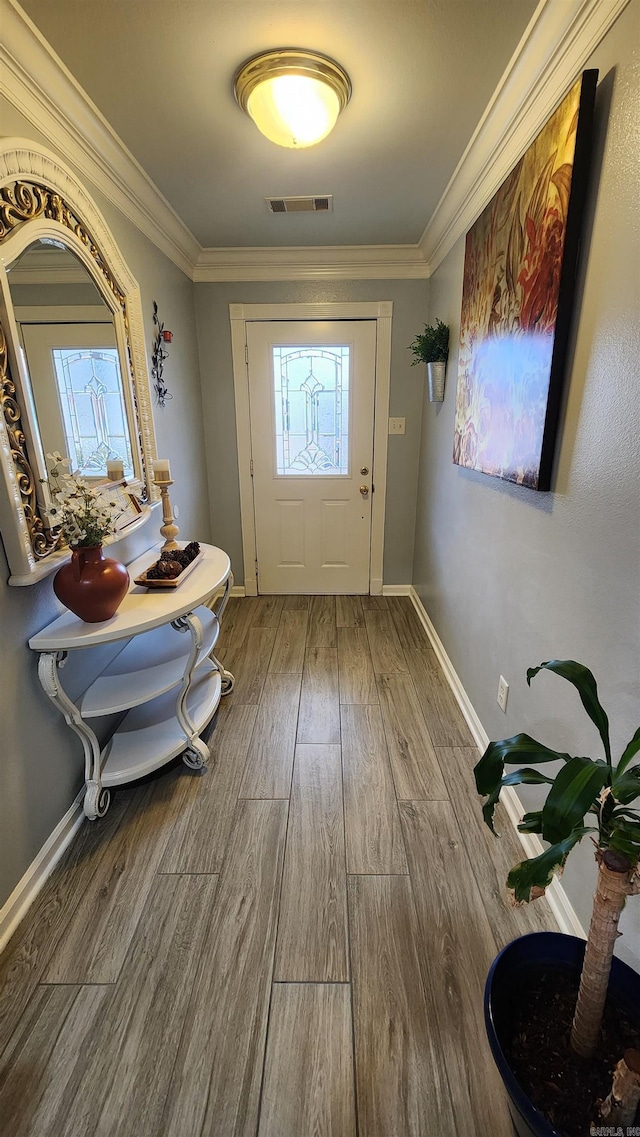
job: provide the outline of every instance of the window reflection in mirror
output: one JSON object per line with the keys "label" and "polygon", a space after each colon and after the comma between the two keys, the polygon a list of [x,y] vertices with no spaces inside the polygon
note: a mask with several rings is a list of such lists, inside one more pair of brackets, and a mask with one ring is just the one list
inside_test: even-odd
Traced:
{"label": "window reflection in mirror", "polygon": [[112,314],[84,265],[61,243],[40,239],[31,245],[7,270],[16,323],[30,381],[42,448],[45,453],[59,452],[70,459],[71,468],[86,478],[106,479],[108,461],[122,459],[125,477],[133,478],[135,474],[127,409]]}

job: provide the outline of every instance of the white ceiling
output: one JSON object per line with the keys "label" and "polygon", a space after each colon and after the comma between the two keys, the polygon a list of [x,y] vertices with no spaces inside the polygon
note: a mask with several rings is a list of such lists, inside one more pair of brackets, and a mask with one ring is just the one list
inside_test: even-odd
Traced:
{"label": "white ceiling", "polygon": [[[20,0],[23,8],[198,240],[204,247],[413,244],[420,238],[535,9],[537,0],[275,0],[53,0]],[[239,64],[257,51],[286,46],[307,47],[335,57],[350,73],[353,97],[330,138],[310,150],[288,151],[266,141],[234,102],[231,79]],[[327,193],[334,195],[334,213],[271,215],[264,197]]]}

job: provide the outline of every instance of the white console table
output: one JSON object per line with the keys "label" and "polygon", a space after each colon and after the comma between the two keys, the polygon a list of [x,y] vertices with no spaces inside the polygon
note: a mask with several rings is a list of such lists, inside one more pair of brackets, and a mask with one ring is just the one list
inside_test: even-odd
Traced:
{"label": "white console table", "polygon": [[[113,619],[98,624],[86,623],[67,611],[28,641],[30,648],[39,653],[38,672],[43,689],[84,744],[85,782],[84,812],[91,821],[105,814],[110,800],[110,787],[140,778],[182,753],[184,763],[195,770],[206,766],[211,752],[200,736],[217,709],[221,696],[232,691],[234,680],[213,654],[233,579],[228,555],[218,548],[202,544],[203,558],[178,588],[152,591],[133,584]],[[117,642],[123,641],[122,648],[75,703],[66,693],[58,675],[69,652]],[[102,748],[90,724],[91,718],[125,713],[107,744]],[[132,581],[152,563],[159,550],[151,549],[127,566]],[[224,586],[224,591],[215,609],[204,606]]]}

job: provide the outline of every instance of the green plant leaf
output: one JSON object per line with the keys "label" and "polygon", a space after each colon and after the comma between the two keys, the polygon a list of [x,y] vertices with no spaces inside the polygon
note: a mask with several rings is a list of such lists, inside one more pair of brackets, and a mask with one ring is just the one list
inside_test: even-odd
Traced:
{"label": "green plant leaf", "polygon": [[640,821],[633,821],[629,819],[621,819],[616,824],[613,832],[619,832],[628,839],[636,843],[640,846]]}
{"label": "green plant leaf", "polygon": [[525,813],[521,821],[517,827],[520,832],[542,834],[542,810]]}
{"label": "green plant leaf", "polygon": [[599,764],[587,757],[574,757],[560,770],[549,793],[542,811],[543,829],[543,837],[553,845],[566,839],[577,825],[583,820],[587,812],[609,780],[609,768],[603,764]]}
{"label": "green plant leaf", "polygon": [[627,818],[640,824],[640,814],[637,810],[624,807],[616,807],[613,817],[613,821],[619,818]]}
{"label": "green plant leaf", "polygon": [[640,751],[640,726],[626,748],[618,764],[616,771],[616,778],[619,778],[625,771],[633,759]]}
{"label": "green plant leaf", "polygon": [[607,841],[608,846],[624,854],[634,867],[640,858],[640,817],[629,819],[615,815],[613,825]]}
{"label": "green plant leaf", "polygon": [[562,869],[567,858],[572,849],[584,835],[595,830],[581,826],[574,828],[566,838],[550,847],[537,857],[525,860],[513,868],[508,875],[507,886],[514,890],[516,901],[528,903],[531,899],[531,889],[536,888],[544,890],[550,884],[555,872]]}
{"label": "green plant leaf", "polygon": [[448,358],[449,334],[449,327],[436,318],[436,325],[425,325],[424,332],[417,335],[408,348],[416,356],[411,365],[419,363],[425,363],[441,361],[446,363]]}
{"label": "green plant leaf", "polygon": [[528,669],[527,674],[527,682],[530,686],[532,678],[542,669],[547,669],[559,675],[569,681],[576,687],[585,710],[596,726],[600,734],[603,744],[607,763],[611,765],[611,754],[608,718],[598,699],[596,679],[587,667],[572,660],[552,660],[543,663],[537,667]]}
{"label": "green plant leaf", "polygon": [[504,765],[528,761],[539,763],[557,761],[570,762],[570,755],[552,750],[526,734],[519,734],[510,738],[490,743],[474,769],[477,791],[484,796],[493,792],[503,776]]}
{"label": "green plant leaf", "polygon": [[612,792],[615,800],[621,804],[626,805],[640,797],[640,767],[634,767],[621,777],[615,779],[612,785]]}
{"label": "green plant leaf", "polygon": [[494,814],[501,790],[505,786],[524,784],[554,784],[554,780],[532,768],[523,768],[505,775],[494,789],[483,806],[483,815],[485,822],[494,833],[496,833],[493,822]]}

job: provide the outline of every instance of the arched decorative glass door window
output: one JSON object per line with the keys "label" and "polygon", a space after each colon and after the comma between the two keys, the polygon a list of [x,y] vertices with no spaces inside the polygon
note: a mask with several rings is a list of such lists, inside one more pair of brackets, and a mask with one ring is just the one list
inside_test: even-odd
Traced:
{"label": "arched decorative glass door window", "polygon": [[107,460],[122,459],[125,477],[133,477],[133,465],[126,420],[126,411],[117,348],[54,349],[52,354],[66,440],[66,452],[71,459],[71,466],[83,476],[104,476]]}
{"label": "arched decorative glass door window", "polygon": [[349,387],[350,345],[292,347],[284,345],[273,345],[273,370],[276,460],[277,476],[347,476],[349,472]]}

